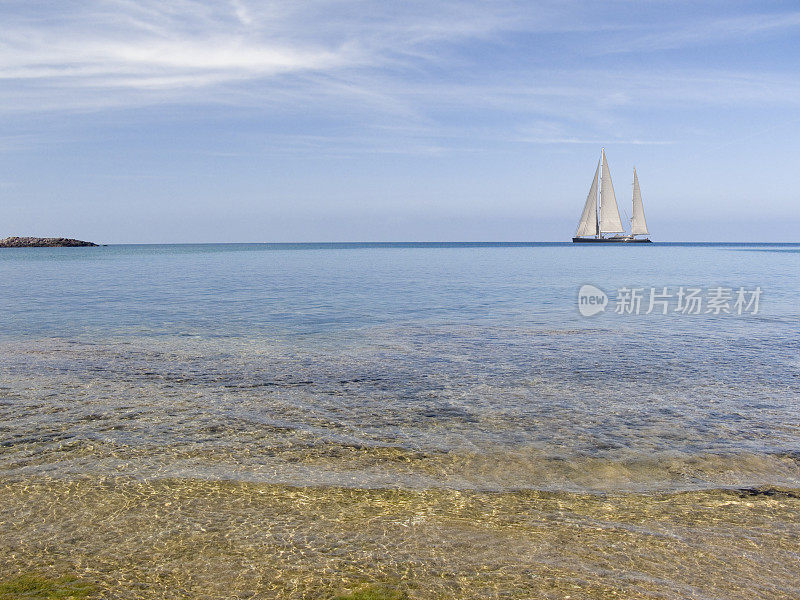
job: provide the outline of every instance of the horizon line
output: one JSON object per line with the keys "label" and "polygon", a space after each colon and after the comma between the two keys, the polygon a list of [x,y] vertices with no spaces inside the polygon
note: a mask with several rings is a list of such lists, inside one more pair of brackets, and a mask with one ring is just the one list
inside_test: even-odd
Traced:
{"label": "horizon line", "polygon": [[[502,241],[482,241],[468,240],[434,241],[288,241],[276,242],[264,241],[232,242],[124,242],[98,243],[98,247],[123,246],[184,246],[207,245],[256,245],[279,246],[368,246],[380,247],[405,246],[426,246],[430,247],[445,246],[475,246],[479,247],[500,246],[566,245],[574,245],[571,240],[516,241],[512,240]],[[659,245],[800,245],[800,241],[704,241],[678,240],[676,241],[653,241],[652,244]]]}

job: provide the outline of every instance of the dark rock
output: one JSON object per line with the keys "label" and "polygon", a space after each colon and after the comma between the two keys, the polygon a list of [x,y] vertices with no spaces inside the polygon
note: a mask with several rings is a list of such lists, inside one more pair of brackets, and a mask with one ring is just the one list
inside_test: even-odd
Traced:
{"label": "dark rock", "polygon": [[778,497],[785,498],[800,499],[800,493],[794,491],[768,487],[761,487],[757,488],[740,488],[735,491],[742,497],[755,496]]}
{"label": "dark rock", "polygon": [[44,247],[76,247],[99,246],[97,244],[90,242],[67,238],[52,238],[30,237],[9,237],[4,239],[0,240],[0,248]]}

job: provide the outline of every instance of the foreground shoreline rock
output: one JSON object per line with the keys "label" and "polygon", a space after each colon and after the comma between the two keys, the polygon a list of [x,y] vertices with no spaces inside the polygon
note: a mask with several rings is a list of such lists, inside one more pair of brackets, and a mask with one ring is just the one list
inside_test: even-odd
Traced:
{"label": "foreground shoreline rock", "polygon": [[94,243],[75,239],[66,238],[18,237],[10,237],[0,240],[0,248],[44,247],[93,247],[99,245]]}

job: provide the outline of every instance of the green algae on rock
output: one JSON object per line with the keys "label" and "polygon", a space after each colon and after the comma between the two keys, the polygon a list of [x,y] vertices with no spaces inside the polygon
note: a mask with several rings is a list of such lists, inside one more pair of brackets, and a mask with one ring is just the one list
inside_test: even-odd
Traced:
{"label": "green algae on rock", "polygon": [[23,574],[0,581],[0,600],[18,600],[22,599],[39,600],[77,599],[89,597],[96,589],[94,585],[73,576],[63,576],[56,578],[51,578],[36,574]]}

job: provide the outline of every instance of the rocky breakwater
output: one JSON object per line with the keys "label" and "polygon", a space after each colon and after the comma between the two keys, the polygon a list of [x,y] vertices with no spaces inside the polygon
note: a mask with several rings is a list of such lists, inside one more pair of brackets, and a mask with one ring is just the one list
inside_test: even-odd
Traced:
{"label": "rocky breakwater", "polygon": [[97,244],[90,242],[67,238],[15,237],[8,237],[0,241],[0,248],[44,247],[76,247],[99,246]]}

